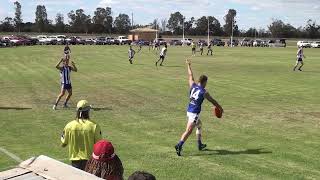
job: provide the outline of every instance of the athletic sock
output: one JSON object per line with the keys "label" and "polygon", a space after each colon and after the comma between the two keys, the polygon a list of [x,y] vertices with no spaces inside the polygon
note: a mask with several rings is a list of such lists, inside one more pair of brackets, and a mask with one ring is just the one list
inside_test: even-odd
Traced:
{"label": "athletic sock", "polygon": [[179,147],[182,147],[184,143],[185,142],[180,140],[178,144]]}
{"label": "athletic sock", "polygon": [[199,148],[202,144],[201,140],[196,141],[198,142],[198,146]]}

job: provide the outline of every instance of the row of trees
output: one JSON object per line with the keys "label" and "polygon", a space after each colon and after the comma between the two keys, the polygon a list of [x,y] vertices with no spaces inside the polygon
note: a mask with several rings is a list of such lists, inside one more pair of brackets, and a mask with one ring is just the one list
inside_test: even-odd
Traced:
{"label": "row of trees", "polygon": [[11,32],[15,31],[18,32],[40,32],[63,33],[67,32],[82,33],[116,33],[123,34],[128,33],[131,28],[143,27],[150,26],[155,29],[159,29],[162,34],[168,34],[181,35],[183,32],[187,35],[207,35],[209,26],[209,34],[216,36],[229,36],[233,33],[234,36],[258,37],[275,37],[290,38],[294,37],[313,38],[320,38],[320,25],[317,25],[313,20],[308,20],[306,26],[297,28],[280,20],[274,19],[272,23],[269,25],[267,30],[263,29],[250,28],[247,30],[239,30],[236,20],[237,11],[230,8],[224,18],[224,25],[221,25],[218,19],[213,16],[203,16],[198,19],[192,17],[188,20],[179,12],[171,13],[169,19],[155,19],[152,23],[145,25],[132,25],[129,16],[126,14],[119,14],[115,19],[112,15],[112,9],[109,7],[104,8],[98,7],[94,12],[94,16],[87,15],[83,9],[72,10],[68,14],[68,23],[65,22],[63,14],[59,13],[56,15],[55,22],[48,19],[46,8],[44,5],[38,5],[36,8],[34,23],[30,22],[23,23],[20,2],[14,2],[15,10],[15,18],[7,17],[4,20],[0,22],[0,31]]}

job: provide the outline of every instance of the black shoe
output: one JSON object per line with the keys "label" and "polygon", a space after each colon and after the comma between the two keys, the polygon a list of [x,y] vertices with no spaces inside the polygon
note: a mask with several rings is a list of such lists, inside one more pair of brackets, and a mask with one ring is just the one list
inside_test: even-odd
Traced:
{"label": "black shoe", "polygon": [[161,63],[160,66],[163,66]]}
{"label": "black shoe", "polygon": [[176,152],[178,156],[181,156],[182,147],[181,147],[177,144],[175,147]]}
{"label": "black shoe", "polygon": [[200,144],[202,145],[198,146],[199,151],[201,151],[207,147],[207,145],[205,144]]}
{"label": "black shoe", "polygon": [[157,67],[158,62],[156,62],[155,65]]}
{"label": "black shoe", "polygon": [[301,71],[303,70],[299,69],[297,70]]}

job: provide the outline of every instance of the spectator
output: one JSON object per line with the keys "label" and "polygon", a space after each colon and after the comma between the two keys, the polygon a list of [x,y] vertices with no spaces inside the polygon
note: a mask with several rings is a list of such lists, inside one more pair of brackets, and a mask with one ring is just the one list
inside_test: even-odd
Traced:
{"label": "spectator", "polygon": [[137,171],[135,172],[131,175],[129,176],[128,180],[156,180],[155,176],[152,175],[152,174],[142,171]]}
{"label": "spectator", "polygon": [[88,161],[86,166],[85,171],[101,178],[109,180],[123,180],[123,174],[124,170],[121,161],[117,155],[115,153],[112,143],[106,140],[101,140],[95,144],[93,148],[93,153],[91,159]]}
{"label": "spectator", "polygon": [[90,119],[89,114],[91,107],[87,100],[82,100],[77,103],[77,110],[76,119],[68,123],[65,127],[63,133],[61,137],[62,147],[68,146],[69,150],[69,158],[71,162],[72,166],[82,170],[84,170],[87,161],[90,157],[93,149],[93,145],[97,142],[102,138],[100,126]]}

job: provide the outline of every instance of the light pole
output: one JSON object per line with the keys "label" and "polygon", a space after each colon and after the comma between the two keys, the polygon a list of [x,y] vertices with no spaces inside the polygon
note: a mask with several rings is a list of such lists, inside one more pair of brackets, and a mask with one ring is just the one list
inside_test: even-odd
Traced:
{"label": "light pole", "polygon": [[208,33],[207,42],[209,46],[210,37],[210,33],[209,20],[209,16],[207,17],[208,21]]}
{"label": "light pole", "polygon": [[184,25],[184,21],[185,17],[183,17],[183,21],[182,25],[183,35],[182,39],[183,47],[185,42],[185,38]]}

